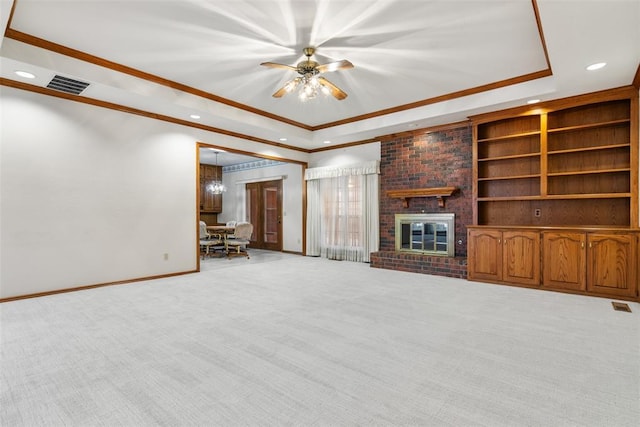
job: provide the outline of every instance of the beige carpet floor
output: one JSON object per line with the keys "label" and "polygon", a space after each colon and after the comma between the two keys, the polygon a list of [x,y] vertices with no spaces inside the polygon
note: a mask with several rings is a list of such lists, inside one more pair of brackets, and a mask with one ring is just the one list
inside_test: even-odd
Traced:
{"label": "beige carpet floor", "polygon": [[1,374],[0,426],[12,426],[523,426],[638,426],[640,418],[640,304],[630,303],[633,313],[613,312],[610,300],[478,283],[448,278],[375,269],[367,265],[253,250],[251,259],[214,259],[203,262],[202,273],[5,303],[1,305]]}

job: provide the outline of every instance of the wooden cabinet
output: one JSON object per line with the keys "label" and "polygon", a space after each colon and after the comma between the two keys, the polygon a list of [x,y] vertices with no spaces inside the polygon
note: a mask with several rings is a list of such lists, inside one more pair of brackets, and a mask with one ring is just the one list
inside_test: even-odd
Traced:
{"label": "wooden cabinet", "polygon": [[540,237],[538,232],[524,231],[503,231],[503,280],[508,282],[521,284],[538,286],[540,283]]}
{"label": "wooden cabinet", "polygon": [[542,287],[552,289],[563,289],[581,291],[586,290],[586,233],[560,232],[543,232],[543,275]]}
{"label": "wooden cabinet", "polygon": [[468,230],[468,278],[472,280],[502,281],[502,232],[498,230],[479,229],[481,230]]}
{"label": "wooden cabinet", "polygon": [[222,181],[222,168],[219,166],[200,164],[199,170],[200,186],[200,211],[207,213],[220,213],[222,210],[222,194],[214,194],[210,191],[207,190],[207,187],[216,181]]}
{"label": "wooden cabinet", "polygon": [[468,234],[469,250],[468,277],[472,280],[479,280],[505,282],[526,285],[538,286],[540,282],[540,261],[539,233],[524,231],[505,231],[485,229],[469,230]]}
{"label": "wooden cabinet", "polygon": [[638,265],[640,261],[637,254],[637,236],[625,234],[588,233],[587,264],[587,291],[594,293],[600,293],[615,296],[625,296],[632,297],[638,295]]}
{"label": "wooden cabinet", "polygon": [[498,228],[471,225],[468,229],[468,279],[473,280],[518,285],[535,286],[544,289],[635,300],[640,300],[638,287],[640,258],[638,251],[640,231],[624,231],[617,229],[591,229],[584,231],[579,229],[565,228],[508,227]]}

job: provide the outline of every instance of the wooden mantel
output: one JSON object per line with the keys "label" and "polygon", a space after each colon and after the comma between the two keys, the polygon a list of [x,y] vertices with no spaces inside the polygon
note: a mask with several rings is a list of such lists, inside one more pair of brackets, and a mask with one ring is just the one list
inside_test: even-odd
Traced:
{"label": "wooden mantel", "polygon": [[388,190],[386,195],[392,198],[398,198],[402,199],[404,208],[409,208],[409,199],[419,197],[437,197],[439,207],[444,207],[445,203],[444,198],[452,195],[457,189],[457,187],[432,187],[430,188],[411,189],[393,190]]}

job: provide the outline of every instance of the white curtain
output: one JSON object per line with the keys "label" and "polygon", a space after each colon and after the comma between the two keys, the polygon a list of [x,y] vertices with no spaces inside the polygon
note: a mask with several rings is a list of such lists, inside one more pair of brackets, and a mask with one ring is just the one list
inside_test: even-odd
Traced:
{"label": "white curtain", "polygon": [[307,169],[305,176],[307,183],[307,200],[308,204],[307,221],[307,254],[313,256],[322,256],[331,259],[364,262],[370,262],[370,253],[378,250],[379,242],[379,214],[378,183],[379,163],[375,161],[361,164],[340,167]]}

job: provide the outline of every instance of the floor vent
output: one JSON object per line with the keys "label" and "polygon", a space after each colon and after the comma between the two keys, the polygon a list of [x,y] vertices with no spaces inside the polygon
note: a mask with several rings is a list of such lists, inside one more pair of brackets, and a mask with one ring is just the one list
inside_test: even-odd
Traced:
{"label": "floor vent", "polygon": [[631,310],[628,304],[616,302],[612,302],[613,309],[617,311],[631,312]]}
{"label": "floor vent", "polygon": [[71,94],[78,95],[87,87],[89,86],[89,83],[84,82],[69,78],[58,75],[55,75],[46,87]]}

